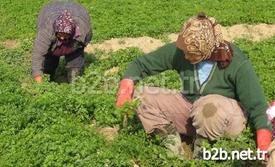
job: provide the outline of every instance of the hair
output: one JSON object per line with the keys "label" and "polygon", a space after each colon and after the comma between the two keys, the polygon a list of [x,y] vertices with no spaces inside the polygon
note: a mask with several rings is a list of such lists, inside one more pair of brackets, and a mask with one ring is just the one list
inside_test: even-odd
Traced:
{"label": "hair", "polygon": [[199,12],[197,16],[198,19],[206,19],[207,17],[205,13],[203,12]]}

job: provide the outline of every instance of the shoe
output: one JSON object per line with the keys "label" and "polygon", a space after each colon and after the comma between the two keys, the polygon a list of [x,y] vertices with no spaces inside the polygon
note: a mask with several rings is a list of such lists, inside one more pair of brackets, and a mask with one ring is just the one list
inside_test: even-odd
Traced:
{"label": "shoe", "polygon": [[194,146],[192,158],[195,159],[199,160],[203,159],[203,148],[202,146],[203,142],[207,142],[209,141],[205,138],[201,136],[197,135],[195,140],[194,142]]}
{"label": "shoe", "polygon": [[171,158],[175,157],[183,160],[185,155],[184,151],[182,147],[182,144],[180,135],[176,130],[175,126],[173,124],[169,124],[165,126],[164,126],[162,130],[160,131],[156,131],[164,138],[163,140],[164,146],[167,150],[167,155],[170,159]]}
{"label": "shoe", "polygon": [[168,134],[166,138],[165,138],[163,142],[164,142],[164,146],[166,147],[167,151],[167,156],[171,158],[174,157],[176,157],[183,160],[185,155],[182,146],[180,135],[178,133],[176,134]]}
{"label": "shoe", "polygon": [[68,69],[67,75],[67,79],[69,83],[72,83],[77,77],[81,75],[82,71],[81,68],[72,68]]}

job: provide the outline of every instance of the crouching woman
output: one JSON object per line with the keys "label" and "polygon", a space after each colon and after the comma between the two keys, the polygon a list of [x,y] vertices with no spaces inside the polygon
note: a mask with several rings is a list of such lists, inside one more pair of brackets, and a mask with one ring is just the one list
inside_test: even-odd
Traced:
{"label": "crouching woman", "polygon": [[43,73],[49,74],[51,80],[54,80],[56,69],[58,67],[60,56],[65,56],[67,73],[67,78],[69,82],[72,82],[76,77],[80,75],[83,69],[84,65],[84,49],[90,41],[92,37],[92,33],[90,19],[89,15],[85,8],[84,8],[78,4],[71,2],[54,2],[45,6],[40,12],[38,17],[37,28],[37,33],[32,54],[32,74],[34,78],[37,82],[42,82],[42,77]]}
{"label": "crouching woman", "polygon": [[[221,137],[237,137],[246,126],[247,118],[253,123],[256,129],[257,141],[257,145],[260,150],[267,150],[271,140],[271,127],[266,117],[267,104],[262,90],[256,75],[250,61],[237,46],[223,39],[221,31],[221,27],[214,18],[201,14],[185,22],[176,42],[168,44],[146,55],[138,57],[129,65],[120,84],[117,100],[117,108],[134,97],[139,98],[141,103],[137,110],[137,114],[146,132],[150,134],[155,132],[166,135],[165,145],[169,154],[180,157],[184,157],[184,152],[181,146],[180,134],[191,136],[195,136],[194,154],[194,158],[198,158],[201,150],[201,141],[206,140],[215,140]],[[148,76],[156,74],[166,70],[176,70],[181,78],[183,86],[183,90],[179,92],[157,87],[144,87],[139,90],[134,91],[134,85],[140,80]]]}

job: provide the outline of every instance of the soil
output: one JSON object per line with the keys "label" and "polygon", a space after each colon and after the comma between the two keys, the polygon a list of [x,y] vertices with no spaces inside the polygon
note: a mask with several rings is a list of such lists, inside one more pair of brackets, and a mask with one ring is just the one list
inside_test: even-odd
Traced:
{"label": "soil", "polygon": [[4,46],[5,48],[10,49],[14,49],[18,47],[19,47],[19,43],[15,40],[7,40],[0,43],[0,44]]}
{"label": "soil", "polygon": [[119,128],[115,127],[105,127],[103,128],[98,128],[97,131],[105,137],[106,137],[107,141],[112,141],[118,134],[118,132]]}

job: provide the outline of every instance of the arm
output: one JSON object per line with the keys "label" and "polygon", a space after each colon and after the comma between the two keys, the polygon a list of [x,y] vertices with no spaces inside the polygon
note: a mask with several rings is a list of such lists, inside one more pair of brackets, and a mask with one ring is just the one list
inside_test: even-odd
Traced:
{"label": "arm", "polygon": [[271,142],[271,131],[272,127],[267,118],[266,112],[267,108],[267,104],[265,99],[264,94],[260,85],[258,79],[254,70],[251,64],[247,59],[239,68],[237,71],[236,76],[236,89],[238,97],[239,98],[241,103],[245,108],[245,110],[249,113],[249,117],[254,125],[257,131],[257,145],[260,150],[267,150],[268,147]]}
{"label": "arm", "polygon": [[81,6],[77,5],[72,8],[72,13],[73,11],[74,18],[78,27],[79,27],[80,33],[81,34],[79,38],[77,39],[80,41],[84,44],[84,47],[88,45],[91,40],[93,36],[93,29],[91,22],[91,18],[88,13],[86,9]]}
{"label": "arm", "polygon": [[33,77],[41,76],[43,73],[43,63],[45,59],[45,56],[48,52],[48,50],[51,44],[51,42],[49,34],[44,31],[38,31],[38,33],[34,42],[34,46],[32,54],[32,73]]}
{"label": "arm", "polygon": [[139,57],[135,59],[134,60],[128,67],[124,76],[124,78],[120,83],[117,100],[116,107],[118,107],[122,106],[125,102],[130,101],[131,101],[134,90],[134,81],[138,81],[143,78],[147,76],[156,74],[163,71],[174,68],[175,60],[176,62],[175,57],[180,56],[176,54],[177,50],[175,44],[172,43],[164,46],[157,50],[144,56]]}
{"label": "arm", "polygon": [[128,67],[125,73],[124,78],[128,78],[134,80],[134,81],[138,81],[148,76],[152,75],[157,74],[166,70],[172,69],[174,68],[176,59],[178,55],[175,53],[177,53],[177,49],[174,43],[172,43],[164,46],[155,51],[143,56],[138,57],[134,59]]}
{"label": "arm", "polygon": [[256,128],[257,129],[265,128],[266,129],[271,129],[270,124],[269,126],[266,113],[267,107],[267,103],[263,92],[255,72],[250,62],[247,60],[240,66],[236,73],[236,91],[241,103],[249,114],[249,116]]}
{"label": "arm", "polygon": [[91,28],[86,35],[84,43],[85,46],[87,46],[91,40],[93,35],[92,30]]}

